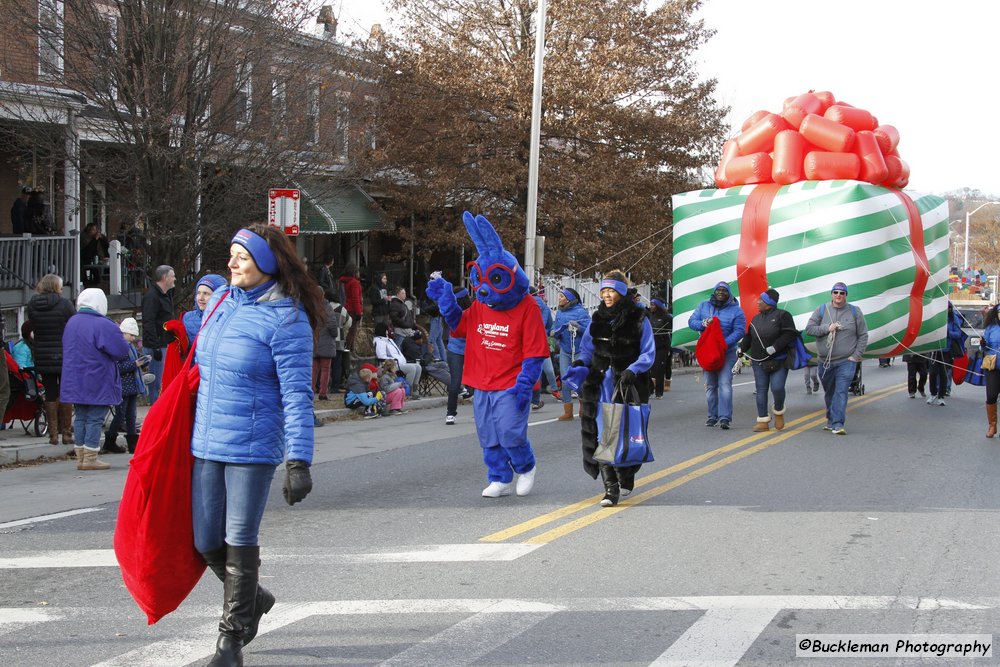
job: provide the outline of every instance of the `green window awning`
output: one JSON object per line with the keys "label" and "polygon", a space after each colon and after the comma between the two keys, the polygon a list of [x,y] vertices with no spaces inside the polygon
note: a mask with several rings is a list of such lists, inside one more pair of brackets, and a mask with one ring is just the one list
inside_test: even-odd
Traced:
{"label": "green window awning", "polygon": [[302,200],[300,214],[300,232],[304,234],[321,234],[375,231],[393,231],[392,224],[381,219],[373,199],[357,186],[338,186],[317,180],[318,181],[303,181],[297,184],[302,193]]}

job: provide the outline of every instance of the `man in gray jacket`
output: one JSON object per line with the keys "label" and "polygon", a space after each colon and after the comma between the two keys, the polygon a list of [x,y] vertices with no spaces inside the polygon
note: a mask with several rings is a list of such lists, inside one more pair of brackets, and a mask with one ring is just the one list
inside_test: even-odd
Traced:
{"label": "man in gray jacket", "polygon": [[846,435],[845,422],[849,388],[868,342],[868,331],[863,314],[859,308],[847,302],[848,289],[845,283],[839,281],[832,287],[830,304],[823,304],[813,313],[808,322],[805,331],[816,338],[819,356],[819,377],[824,389],[828,420],[824,430],[829,430],[838,435]]}

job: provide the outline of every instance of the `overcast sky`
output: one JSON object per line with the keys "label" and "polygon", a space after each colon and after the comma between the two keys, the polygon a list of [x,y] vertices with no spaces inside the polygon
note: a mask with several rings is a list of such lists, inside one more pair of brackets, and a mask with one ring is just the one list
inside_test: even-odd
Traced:
{"label": "overcast sky", "polygon": [[[718,78],[718,102],[732,108],[731,125],[736,133],[745,118],[760,108],[780,113],[784,99],[812,89],[831,91],[835,97],[872,112],[882,123],[894,125],[900,132],[899,152],[911,169],[910,190],[941,193],[966,186],[1000,196],[1000,170],[994,160],[1000,153],[1000,83],[997,79],[1000,2],[989,0],[956,0],[946,3],[921,3],[898,0],[841,0],[835,4],[795,0],[706,0],[700,14],[717,33],[700,54],[699,70],[704,77]],[[391,27],[380,0],[343,0],[338,6],[341,30],[364,35],[375,21]]]}

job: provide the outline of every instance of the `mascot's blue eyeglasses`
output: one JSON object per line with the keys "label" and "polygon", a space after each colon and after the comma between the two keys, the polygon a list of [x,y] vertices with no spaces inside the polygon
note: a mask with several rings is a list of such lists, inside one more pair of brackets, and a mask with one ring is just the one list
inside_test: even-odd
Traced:
{"label": "mascot's blue eyeglasses", "polygon": [[466,264],[466,270],[468,271],[470,284],[474,290],[479,288],[485,280],[492,290],[501,294],[508,292],[515,286],[515,270],[503,264],[492,264],[484,272],[476,261],[471,261]]}

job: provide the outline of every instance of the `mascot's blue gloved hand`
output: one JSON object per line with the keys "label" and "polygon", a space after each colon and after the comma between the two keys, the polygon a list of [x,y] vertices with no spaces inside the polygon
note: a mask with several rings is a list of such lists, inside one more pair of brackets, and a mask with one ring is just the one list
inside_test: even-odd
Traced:
{"label": "mascot's blue gloved hand", "polygon": [[448,325],[450,329],[455,329],[459,323],[462,315],[462,311],[454,295],[452,284],[439,276],[429,281],[425,292],[428,297],[437,303],[442,316],[444,320]]}
{"label": "mascot's blue gloved hand", "polygon": [[508,394],[513,395],[516,400],[516,406],[519,411],[523,411],[531,401],[534,386],[540,376],[545,357],[531,357],[523,360],[521,372],[518,375],[514,386],[506,390]]}
{"label": "mascot's blue gloved hand", "polygon": [[589,368],[584,365],[578,366],[574,365],[562,373],[562,377],[563,383],[568,385],[578,393],[589,372]]}

